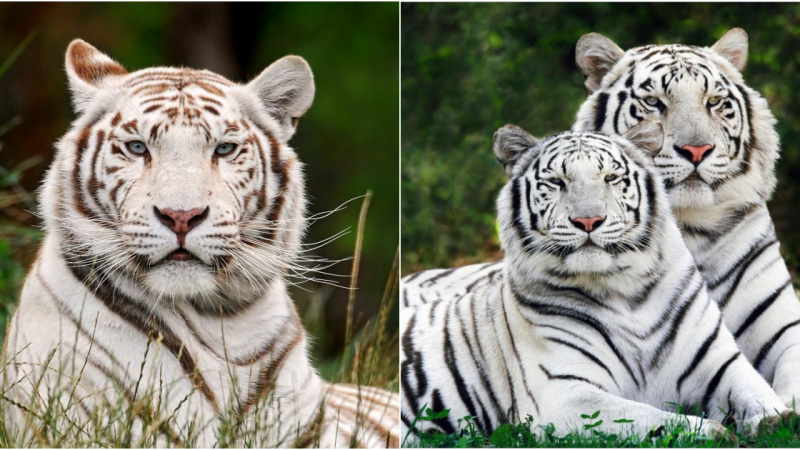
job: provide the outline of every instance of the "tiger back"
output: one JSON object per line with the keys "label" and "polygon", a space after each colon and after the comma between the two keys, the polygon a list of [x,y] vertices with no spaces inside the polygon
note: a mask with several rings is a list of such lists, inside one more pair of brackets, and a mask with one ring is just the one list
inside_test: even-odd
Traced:
{"label": "tiger back", "polygon": [[[130,72],[84,41],[76,40],[67,49],[66,66],[77,118],[61,141],[41,192],[40,207],[47,235],[28,276],[5,343],[6,378],[15,407],[5,413],[11,441],[24,445],[53,445],[36,440],[43,411],[62,411],[58,423],[81,439],[91,439],[98,430],[124,426],[128,445],[232,446],[246,442],[265,447],[351,446],[378,447],[398,444],[397,394],[373,388],[325,384],[309,361],[306,335],[288,291],[286,278],[292,277],[305,228],[306,197],[301,163],[288,142],[314,97],[313,74],[304,59],[291,55],[272,64],[250,83],[241,86],[207,70],[159,67]],[[129,417],[115,417],[121,403]]]}

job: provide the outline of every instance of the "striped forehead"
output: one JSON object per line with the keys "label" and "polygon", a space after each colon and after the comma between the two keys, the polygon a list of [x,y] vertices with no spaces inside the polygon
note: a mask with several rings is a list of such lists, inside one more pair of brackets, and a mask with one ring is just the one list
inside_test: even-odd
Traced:
{"label": "striped forehead", "polygon": [[564,174],[576,173],[591,168],[602,170],[610,168],[616,168],[622,165],[622,155],[616,144],[608,137],[596,134],[573,134],[565,136],[558,136],[550,141],[546,141],[541,144],[543,148],[541,154],[539,168],[542,173],[554,172]]}
{"label": "striped forehead", "polygon": [[160,137],[169,128],[162,125],[181,126],[199,130],[206,140],[211,139],[213,125],[227,110],[228,101],[226,91],[234,84],[219,75],[203,70],[164,68],[153,68],[135,72],[126,77],[123,86],[128,98],[128,105],[136,116],[137,132],[150,134],[153,139]]}
{"label": "striped forehead", "polygon": [[645,62],[649,64],[668,63],[673,62],[677,64],[685,64],[689,65],[703,62],[708,60],[708,56],[705,49],[698,47],[676,44],[671,45],[651,46],[638,47],[630,50],[629,53],[639,63]]}
{"label": "striped forehead", "polygon": [[[672,81],[680,81],[689,78],[706,83],[713,79],[725,78],[710,59],[706,49],[683,45],[665,45],[663,46],[648,46],[632,49],[629,53],[633,59],[630,64],[630,74],[639,73],[646,77],[655,79],[662,89],[667,89]],[[648,84],[649,80],[636,80],[643,84]],[[639,86],[646,90],[648,86]]]}
{"label": "striped forehead", "polygon": [[124,87],[130,98],[143,108],[142,113],[147,113],[155,110],[164,105],[179,106],[182,112],[205,109],[212,113],[224,105],[226,97],[226,90],[234,84],[213,72],[189,69],[156,68],[139,71],[132,74],[125,80]]}

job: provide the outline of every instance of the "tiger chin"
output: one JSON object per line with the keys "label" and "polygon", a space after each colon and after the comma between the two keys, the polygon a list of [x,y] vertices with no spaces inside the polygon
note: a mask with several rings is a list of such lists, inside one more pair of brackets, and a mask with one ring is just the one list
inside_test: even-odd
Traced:
{"label": "tiger chin", "polygon": [[[742,354],[713,301],[674,220],[661,179],[649,156],[662,147],[665,132],[659,122],[644,120],[621,137],[586,131],[565,132],[537,140],[516,126],[505,126],[494,135],[494,153],[510,177],[497,199],[497,213],[505,257],[501,263],[473,267],[475,281],[457,294],[401,308],[401,364],[403,432],[424,433],[432,429],[412,421],[424,404],[435,411],[450,410],[449,417],[471,416],[476,427],[487,434],[505,423],[515,423],[530,414],[536,424],[553,424],[557,430],[582,429],[581,414],[601,410],[597,430],[608,434],[630,431],[643,435],[667,422],[679,421],[702,433],[721,438],[728,433],[723,423],[751,435],[793,414]],[[403,299],[453,277],[463,280],[455,269],[410,276],[402,286]],[[706,417],[676,415],[669,402],[687,407],[698,406]],[[449,433],[458,425],[448,418],[437,420],[437,428]],[[567,264],[567,259],[590,255],[588,262]],[[614,270],[597,271],[610,260]],[[619,426],[617,419],[631,421]]]}
{"label": "tiger chin", "polygon": [[[245,444],[267,447],[348,446],[378,447],[398,444],[398,394],[372,387],[325,383],[309,361],[307,336],[283,279],[297,257],[305,227],[306,196],[301,161],[288,143],[314,97],[314,77],[305,59],[291,55],[278,60],[247,84],[237,84],[207,70],[159,67],[132,72],[84,41],[76,40],[66,50],[66,71],[77,117],[60,141],[40,194],[47,235],[27,279],[5,343],[6,380],[14,388],[6,392],[16,405],[6,412],[8,439],[26,447],[36,433],[37,412],[61,404],[60,429],[92,430],[115,425],[105,408],[124,403],[131,416],[133,446],[174,445],[209,447],[222,444],[233,446]],[[224,429],[240,422],[243,430]]]}

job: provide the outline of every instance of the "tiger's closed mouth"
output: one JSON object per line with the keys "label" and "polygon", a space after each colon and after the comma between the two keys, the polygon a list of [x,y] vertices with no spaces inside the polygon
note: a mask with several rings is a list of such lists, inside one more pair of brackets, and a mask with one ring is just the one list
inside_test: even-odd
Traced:
{"label": "tiger's closed mouth", "polygon": [[683,181],[685,183],[705,182],[700,176],[698,172],[695,169],[690,175],[686,177]]}
{"label": "tiger's closed mouth", "polygon": [[166,259],[169,260],[187,261],[192,260],[200,260],[190,252],[183,248],[179,248],[168,255]]}
{"label": "tiger's closed mouth", "polygon": [[593,242],[591,239],[587,239],[585,243],[579,247],[577,248],[582,249],[588,251],[605,251],[605,248],[602,247]]}

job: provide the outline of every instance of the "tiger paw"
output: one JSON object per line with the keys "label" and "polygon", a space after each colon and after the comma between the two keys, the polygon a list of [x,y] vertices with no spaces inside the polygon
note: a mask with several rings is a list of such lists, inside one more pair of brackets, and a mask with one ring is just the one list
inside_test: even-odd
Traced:
{"label": "tiger paw", "polygon": [[758,423],[757,435],[760,436],[771,434],[784,427],[788,426],[792,423],[800,420],[800,416],[793,410],[787,410],[780,414],[765,417]]}
{"label": "tiger paw", "polygon": [[705,419],[705,425],[709,431],[706,433],[721,445],[726,447],[730,446],[734,447],[738,446],[738,439],[734,430],[726,428],[723,424],[717,421]]}

